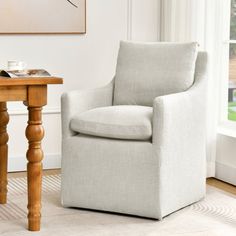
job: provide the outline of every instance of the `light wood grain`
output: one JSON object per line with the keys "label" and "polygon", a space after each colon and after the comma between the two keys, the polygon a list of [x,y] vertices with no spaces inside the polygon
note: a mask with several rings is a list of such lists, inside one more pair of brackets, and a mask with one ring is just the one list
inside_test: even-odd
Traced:
{"label": "light wood grain", "polygon": [[40,230],[41,206],[41,199],[42,177],[42,166],[43,152],[41,148],[41,141],[44,136],[44,130],[42,124],[41,113],[42,107],[28,107],[29,115],[28,121],[28,125],[26,129],[26,136],[29,143],[29,147],[26,155],[28,160],[27,169],[28,193],[28,211],[29,209],[28,217],[29,225],[28,227],[30,231],[36,231]]}
{"label": "light wood grain", "polygon": [[42,107],[47,104],[47,85],[30,85],[28,88],[28,96],[27,100],[24,104],[28,106],[28,125],[26,129],[26,136],[29,143],[29,147],[26,155],[28,160],[27,169],[28,191],[28,211],[29,209],[28,218],[28,229],[31,231],[40,231],[41,207],[41,199],[42,177],[42,166],[43,152],[41,146],[41,141],[44,136],[44,130],[42,124]]}
{"label": "light wood grain", "polygon": [[7,171],[8,151],[8,146],[7,144],[8,140],[7,125],[9,121],[9,116],[7,112],[6,102],[0,102],[0,204],[6,204],[7,200]]}
{"label": "light wood grain", "polygon": [[41,107],[46,105],[47,103],[47,85],[30,85],[29,87],[28,85],[27,96],[27,101],[24,102],[25,105],[31,107]]}
{"label": "light wood grain", "polygon": [[62,84],[63,82],[62,78],[56,77],[36,77],[38,78],[32,77],[25,77],[15,78],[1,77],[0,75],[0,86],[6,86],[27,85],[39,85],[56,84]]}
{"label": "light wood grain", "polygon": [[236,195],[236,186],[230,184],[214,178],[211,178],[207,179],[207,184],[211,186],[215,187],[229,193]]}
{"label": "light wood grain", "polygon": [[28,125],[26,129],[26,135],[29,144],[27,154],[26,154],[28,162],[27,169],[28,195],[28,229],[31,231],[40,231],[41,207],[41,199],[42,177],[42,166],[43,152],[41,146],[41,141],[44,135],[44,130],[42,124],[42,107],[47,104],[47,84],[60,84],[63,82],[61,78],[54,77],[36,78],[19,78],[13,79],[4,77],[0,77],[0,203],[4,204],[7,200],[7,155],[8,149],[7,145],[8,139],[6,128],[9,118],[6,107],[6,101],[23,101],[28,108]]}
{"label": "light wood grain", "polygon": [[27,99],[27,87],[25,86],[4,86],[0,87],[0,97],[1,101],[5,102],[8,101],[26,101]]}

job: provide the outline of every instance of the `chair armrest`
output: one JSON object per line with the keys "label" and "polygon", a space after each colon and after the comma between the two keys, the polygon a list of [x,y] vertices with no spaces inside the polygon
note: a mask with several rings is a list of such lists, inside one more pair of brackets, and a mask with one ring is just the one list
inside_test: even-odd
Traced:
{"label": "chair armrest", "polygon": [[206,83],[206,79],[196,81],[192,88],[187,91],[175,94],[159,97],[154,100],[153,111],[153,150],[159,169],[160,180],[159,185],[162,193],[160,199],[160,204],[164,204],[163,199],[169,199],[166,209],[167,213],[174,209],[175,209],[173,204],[178,198],[178,202],[180,208],[188,191],[192,193],[194,197],[189,203],[190,204],[205,195],[206,161]]}
{"label": "chair armrest", "polygon": [[[177,147],[183,146],[182,141],[185,141],[185,145],[194,144],[190,146],[195,146],[198,142],[202,143],[202,141],[205,137],[206,123],[206,109],[207,73],[207,54],[203,53],[201,55],[201,60],[197,60],[195,76],[195,81],[191,88],[187,91],[168,95],[155,98],[153,105],[153,143],[156,144],[157,143],[162,145],[163,144],[169,146],[172,142],[171,146],[181,144]],[[195,141],[195,144],[191,143]]]}
{"label": "chair armrest", "polygon": [[207,57],[205,56],[201,62],[199,60],[197,73],[195,75],[195,81],[192,87],[187,91],[169,95],[158,97],[154,100],[153,107],[153,144],[161,162],[165,162],[169,163],[173,161],[181,164],[192,159],[192,165],[194,165],[195,161],[202,159],[201,157],[206,155],[206,104],[207,78],[206,80]]}
{"label": "chair armrest", "polygon": [[61,98],[61,108],[62,130],[62,138],[66,138],[74,135],[75,134],[70,128],[70,121],[72,117],[76,114],[81,113],[94,108],[98,107],[111,106],[113,101],[113,81],[107,85],[103,87],[94,89],[84,90],[77,90],[64,93]]}

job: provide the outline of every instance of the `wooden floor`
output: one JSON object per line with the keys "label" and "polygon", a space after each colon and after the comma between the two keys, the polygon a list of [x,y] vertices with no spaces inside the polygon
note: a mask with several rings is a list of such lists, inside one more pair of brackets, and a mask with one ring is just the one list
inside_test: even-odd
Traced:
{"label": "wooden floor", "polygon": [[[213,186],[217,188],[232,194],[236,195],[236,186],[234,186],[230,184],[224,182],[216,179],[214,178],[208,178],[207,180],[207,184],[211,186]],[[8,176],[9,178],[24,177],[26,176],[26,172],[18,172],[16,173],[9,173]],[[42,173],[45,175],[51,175],[60,174],[60,169],[55,169],[53,170],[46,170]]]}
{"label": "wooden floor", "polygon": [[217,188],[232,194],[236,195],[236,186],[232,185],[222,181],[218,180],[214,178],[210,178],[208,179],[207,180],[207,184],[211,186],[213,186]]}

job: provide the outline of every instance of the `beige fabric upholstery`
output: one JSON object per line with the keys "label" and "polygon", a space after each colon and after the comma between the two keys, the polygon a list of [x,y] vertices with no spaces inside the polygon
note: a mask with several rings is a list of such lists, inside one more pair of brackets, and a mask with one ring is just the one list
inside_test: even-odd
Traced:
{"label": "beige fabric upholstery", "polygon": [[[177,73],[177,77],[166,87],[159,82],[158,86],[148,77],[153,71],[145,71],[145,83],[137,76],[140,68],[127,67],[127,71],[132,68],[133,74],[129,71],[135,81],[123,81],[116,78],[114,82],[100,89],[95,89],[87,91],[77,91],[69,92],[62,96],[62,183],[61,200],[64,207],[76,207],[123,213],[160,219],[203,198],[205,193],[205,178],[206,164],[205,138],[207,66],[207,53],[199,52],[197,58],[193,86],[190,77],[183,83],[186,87],[176,86],[177,81],[184,78]],[[119,135],[115,134],[116,138],[107,138],[83,134],[73,131],[72,121],[76,115],[87,122],[90,118],[94,123],[85,128],[91,132],[98,132],[105,134],[119,132],[111,124],[129,124],[129,130],[132,124],[143,124],[150,128],[149,116],[152,116],[152,138],[148,140],[136,140],[118,139]],[[119,120],[116,112],[111,110],[114,94],[114,85],[116,102],[133,103],[149,104],[151,108],[138,107],[138,111],[133,112],[134,107],[128,105],[127,112],[119,111],[120,116]],[[138,47],[142,53],[144,48],[139,45],[133,45],[135,53],[131,57],[131,52],[125,57],[120,58],[118,63],[122,65],[135,63]],[[162,65],[172,73],[177,70],[165,58],[162,54],[163,60]],[[162,92],[152,99],[154,95],[152,87]],[[142,54],[146,56],[142,61],[148,61],[151,65],[150,55]],[[174,92],[177,87],[181,91],[170,94],[161,94],[171,92],[171,85]],[[174,56],[175,48],[175,43],[168,53]],[[101,126],[96,121],[104,121],[107,127]],[[150,135],[149,129],[145,129],[145,135]],[[188,51],[192,56],[192,45]],[[186,50],[183,55],[190,57]],[[104,110],[99,114],[89,114]],[[145,88],[142,95],[140,88]],[[109,114],[109,120],[104,114]],[[132,134],[138,134],[133,129]],[[129,119],[133,119],[131,123],[128,123]],[[138,54],[136,59],[141,60]],[[148,66],[142,69],[151,68]],[[137,63],[137,67],[142,65]],[[123,72],[126,76],[128,72]],[[128,132],[123,128],[123,132]],[[155,61],[156,55],[153,55]]]}
{"label": "beige fabric upholstery", "polygon": [[62,108],[61,117],[63,121],[62,124],[62,135],[65,139],[65,137],[69,137],[76,134],[75,132],[70,129],[70,122],[72,118],[76,114],[78,114],[97,107],[111,106],[112,105],[113,95],[113,88],[114,86],[113,79],[109,84],[105,86],[100,88],[92,89],[85,91],[80,91],[76,90],[68,92],[63,94],[61,98],[61,110]]}
{"label": "beige fabric upholstery", "polygon": [[188,89],[193,84],[196,59],[197,55],[197,43],[143,43],[121,42],[120,47],[115,78],[114,101],[114,105],[137,105],[152,106],[154,98],[156,97],[173,93],[182,92]]}
{"label": "beige fabric upholstery", "polygon": [[113,106],[98,108],[93,109],[83,113],[76,115],[72,118],[70,126],[72,130],[78,133],[110,138],[122,139],[141,140],[147,140],[151,138],[152,134],[152,107],[138,106],[124,106]]}

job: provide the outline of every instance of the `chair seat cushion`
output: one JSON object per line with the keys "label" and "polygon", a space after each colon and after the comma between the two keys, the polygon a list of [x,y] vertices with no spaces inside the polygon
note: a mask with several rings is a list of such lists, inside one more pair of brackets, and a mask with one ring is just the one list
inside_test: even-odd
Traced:
{"label": "chair seat cushion", "polygon": [[93,109],[79,114],[74,116],[71,121],[70,126],[73,131],[84,134],[103,137],[110,138],[120,139],[137,140],[147,140],[151,138],[152,134],[152,121],[153,107],[142,106],[122,105],[120,106],[113,106],[98,108]]}

